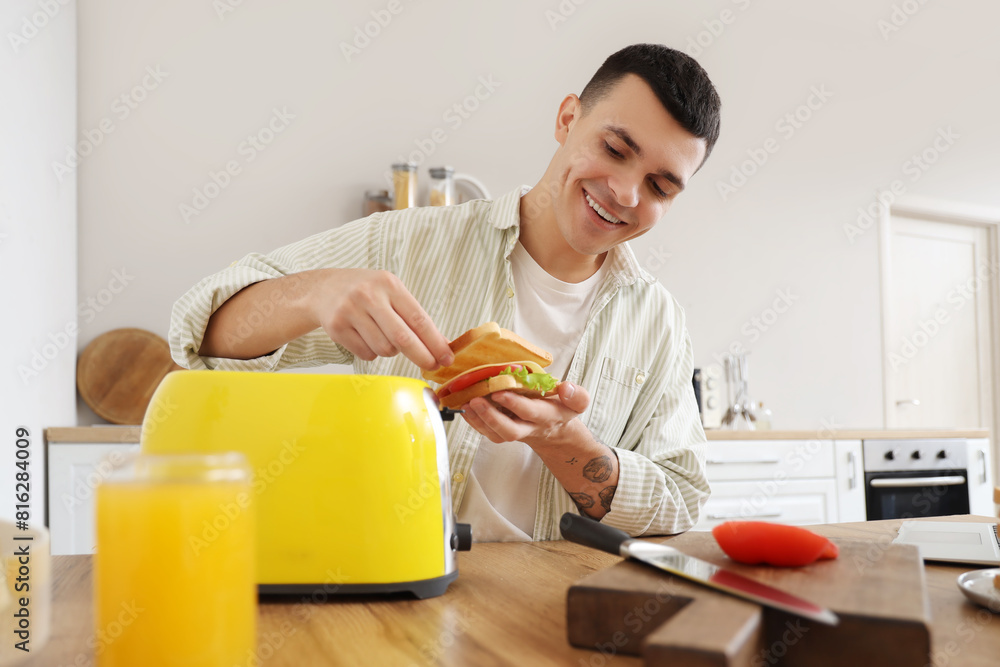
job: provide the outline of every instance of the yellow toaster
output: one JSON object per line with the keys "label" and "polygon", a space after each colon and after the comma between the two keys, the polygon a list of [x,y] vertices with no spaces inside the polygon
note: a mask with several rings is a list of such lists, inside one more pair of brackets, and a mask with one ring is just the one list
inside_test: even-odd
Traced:
{"label": "yellow toaster", "polygon": [[456,524],[451,502],[448,454],[442,417],[431,389],[422,381],[403,377],[203,371],[179,371],[168,374],[153,395],[142,424],[141,447],[143,453],[207,452],[237,451],[244,454],[253,470],[252,490],[257,508],[257,555],[260,593],[298,594],[373,593],[408,591],[420,598],[442,595],[457,576],[456,551],[470,548],[470,526]]}

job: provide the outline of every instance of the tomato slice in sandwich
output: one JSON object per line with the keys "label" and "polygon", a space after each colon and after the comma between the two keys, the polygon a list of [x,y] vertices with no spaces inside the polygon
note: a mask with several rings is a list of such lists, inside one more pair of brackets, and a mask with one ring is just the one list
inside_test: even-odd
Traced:
{"label": "tomato slice in sandwich", "polygon": [[509,367],[514,371],[520,370],[521,366],[517,364],[504,364],[502,365],[492,366],[471,371],[454,379],[453,382],[443,387],[440,395],[443,396],[460,391],[479,382],[495,376]]}
{"label": "tomato slice in sandwich", "polygon": [[469,370],[459,375],[442,385],[437,392],[438,397],[442,398],[448,395],[465,389],[477,383],[498,375],[509,367],[513,371],[518,371],[524,368],[528,368],[529,372],[545,372],[534,362],[520,362],[484,365]]}

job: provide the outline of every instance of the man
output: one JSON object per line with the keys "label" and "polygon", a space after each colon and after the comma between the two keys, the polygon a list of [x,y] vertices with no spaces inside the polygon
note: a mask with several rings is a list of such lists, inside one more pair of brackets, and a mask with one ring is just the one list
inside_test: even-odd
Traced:
{"label": "man", "polygon": [[170,337],[174,358],[185,367],[254,370],[350,362],[359,373],[411,376],[453,361],[447,340],[486,321],[494,321],[553,353],[552,373],[564,379],[556,400],[532,399],[504,392],[472,400],[448,431],[454,504],[459,520],[471,523],[479,540],[558,539],[560,514],[575,509],[635,535],[677,533],[692,527],[710,490],[704,475],[704,438],[691,385],[693,354],[681,307],[639,264],[626,242],[651,230],[709,155],[719,133],[719,97],[703,69],[687,55],[659,45],[633,45],[609,57],[579,96],[568,94],[557,111],[555,133],[559,147],[538,185],[489,201],[379,213],[263,255],[252,254],[192,288],[174,307]]}

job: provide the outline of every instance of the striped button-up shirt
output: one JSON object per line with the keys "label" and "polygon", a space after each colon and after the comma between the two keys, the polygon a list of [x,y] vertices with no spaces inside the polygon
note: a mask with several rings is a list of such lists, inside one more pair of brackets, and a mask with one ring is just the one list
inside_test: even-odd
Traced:
{"label": "striped button-up shirt", "polygon": [[[198,352],[209,318],[228,298],[254,282],[320,268],[363,268],[389,271],[398,277],[449,340],[489,320],[511,329],[514,315],[514,286],[509,258],[519,236],[521,188],[494,200],[475,200],[459,206],[413,208],[376,214],[318,234],[265,255],[251,254],[193,286],[174,306],[169,337],[173,358],[185,368],[260,371],[329,364],[352,364],[356,373],[419,377],[420,369],[402,355],[366,361],[357,358],[319,329],[290,342],[268,355],[246,361],[199,356]],[[619,244],[608,252],[609,271],[596,296],[566,379],[587,389],[592,401],[581,417],[596,439],[615,449],[621,470],[610,510],[601,521],[634,535],[672,534],[693,526],[710,491],[704,470],[705,440],[692,388],[693,354],[682,308],[654,277],[641,268],[628,244]],[[452,496],[456,513],[460,506],[481,435],[460,419],[447,424]],[[578,511],[571,498],[548,469],[543,469],[539,482],[534,539],[560,539],[559,520],[564,511]],[[274,308],[265,303],[252,312],[236,336],[245,335]]]}

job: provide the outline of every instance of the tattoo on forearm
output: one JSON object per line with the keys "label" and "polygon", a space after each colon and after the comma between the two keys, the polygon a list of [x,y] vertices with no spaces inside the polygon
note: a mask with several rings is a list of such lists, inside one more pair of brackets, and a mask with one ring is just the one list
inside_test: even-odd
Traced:
{"label": "tattoo on forearm", "polygon": [[572,499],[581,510],[585,510],[594,506],[595,503],[594,498],[587,494],[579,492],[569,493]]}
{"label": "tattoo on forearm", "polygon": [[583,476],[591,482],[599,483],[607,481],[610,477],[612,473],[612,465],[610,456],[604,455],[590,460],[583,469]]}
{"label": "tattoo on forearm", "polygon": [[611,486],[603,489],[599,492],[600,501],[603,508],[610,513],[611,510],[611,505],[617,486]]}
{"label": "tattoo on forearm", "polygon": [[575,457],[574,457],[569,460],[565,462],[572,465],[573,465],[577,462],[577,458]]}

